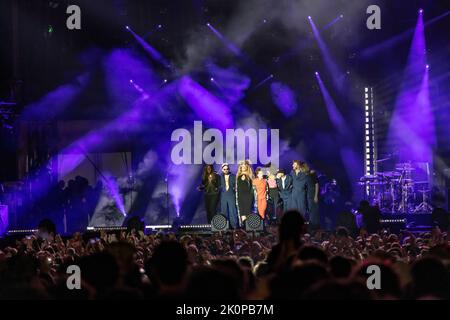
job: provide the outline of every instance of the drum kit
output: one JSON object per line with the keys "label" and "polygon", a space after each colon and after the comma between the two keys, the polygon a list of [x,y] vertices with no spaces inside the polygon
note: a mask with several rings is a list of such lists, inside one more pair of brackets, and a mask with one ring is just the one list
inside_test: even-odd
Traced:
{"label": "drum kit", "polygon": [[359,185],[364,188],[365,200],[369,201],[371,205],[375,205],[379,206],[382,212],[402,214],[421,213],[431,213],[433,209],[429,202],[431,192],[428,181],[414,181],[412,173],[416,170],[410,163],[396,163],[394,171],[377,172],[375,175],[367,175],[360,178]]}

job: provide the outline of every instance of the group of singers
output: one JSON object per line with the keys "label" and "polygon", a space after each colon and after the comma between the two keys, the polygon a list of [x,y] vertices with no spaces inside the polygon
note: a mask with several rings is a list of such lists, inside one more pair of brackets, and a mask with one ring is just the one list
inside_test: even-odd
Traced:
{"label": "group of singers", "polygon": [[221,166],[222,174],[217,174],[214,170],[212,165],[206,165],[203,170],[202,177],[202,183],[198,190],[204,191],[208,224],[217,213],[220,201],[220,214],[226,216],[232,229],[240,228],[248,215],[257,212],[262,219],[267,222],[275,221],[280,210],[284,212],[291,209],[297,210],[309,219],[309,226],[311,230],[320,229],[319,200],[319,187],[317,175],[306,163],[298,160],[292,161],[292,171],[287,175],[282,168],[272,173],[268,169],[265,173],[260,166],[253,172],[251,164],[248,160],[240,161],[236,175],[230,172],[229,164],[225,163]]}

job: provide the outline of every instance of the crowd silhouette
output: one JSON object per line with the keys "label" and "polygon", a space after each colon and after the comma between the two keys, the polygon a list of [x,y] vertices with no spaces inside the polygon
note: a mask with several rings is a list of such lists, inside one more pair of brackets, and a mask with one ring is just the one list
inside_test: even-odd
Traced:
{"label": "crowd silhouette", "polygon": [[[265,233],[258,234],[237,230],[209,235],[164,233],[160,232],[147,235],[137,230],[114,232],[101,231],[98,235],[76,233],[66,239],[60,236],[50,221],[41,224],[38,234],[18,239],[4,239],[0,248],[0,299],[149,299],[232,300],[353,299],[450,299],[450,235],[436,227],[432,231],[419,234],[405,232],[399,235],[381,230],[373,234],[362,228],[356,236],[352,236],[347,228],[341,226],[334,232],[321,232],[309,233],[303,216],[298,211],[288,211],[283,216],[279,225],[268,227]],[[366,284],[368,265],[378,265],[381,271],[381,290],[370,290]],[[67,288],[67,268],[71,265],[78,265],[81,271],[81,290],[71,290]]]}

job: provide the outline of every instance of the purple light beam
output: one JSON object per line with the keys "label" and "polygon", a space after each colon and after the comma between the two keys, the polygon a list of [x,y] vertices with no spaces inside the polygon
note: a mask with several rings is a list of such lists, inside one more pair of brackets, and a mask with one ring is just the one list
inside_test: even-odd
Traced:
{"label": "purple light beam", "polygon": [[238,56],[242,55],[238,47],[235,45],[224,36],[215,28],[209,23],[206,23],[206,26],[212,31],[214,35],[218,37],[227,48],[234,54]]}
{"label": "purple light beam", "polygon": [[229,106],[188,76],[186,76],[180,79],[178,88],[180,94],[187,103],[199,118],[205,122],[208,126],[222,130],[229,128],[233,128],[233,118]]}
{"label": "purple light beam", "polygon": [[429,69],[426,62],[426,48],[423,19],[423,14],[419,12],[415,30],[410,49],[407,66],[404,72],[401,90],[396,100],[395,109],[391,120],[388,138],[394,143],[392,147],[397,149],[402,161],[410,161],[432,162],[433,147],[436,142],[434,119],[429,95]]}
{"label": "purple light beam", "polygon": [[320,33],[311,17],[308,17],[311,27],[319,47],[323,59],[328,70],[331,74],[335,88],[342,92],[344,85],[342,80],[346,78],[342,77],[343,73],[339,69],[335,62],[333,60],[326,44],[321,37]]}
{"label": "purple light beam", "polygon": [[318,72],[315,72],[315,76],[320,88],[328,113],[331,122],[340,135],[344,137],[348,136],[348,131],[347,126],[343,117],[341,113],[338,109],[334,101],[330,95],[323,82]]}
{"label": "purple light beam", "polygon": [[166,59],[152,46],[145,41],[142,37],[137,34],[128,26],[126,26],[126,29],[132,34],[135,39],[150,56],[156,61],[165,67],[170,68],[170,65]]}

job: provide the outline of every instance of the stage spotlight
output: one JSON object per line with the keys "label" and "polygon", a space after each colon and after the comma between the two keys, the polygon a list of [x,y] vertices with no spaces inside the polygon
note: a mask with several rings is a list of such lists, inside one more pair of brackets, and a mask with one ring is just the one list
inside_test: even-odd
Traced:
{"label": "stage spotlight", "polygon": [[248,231],[263,231],[263,221],[259,215],[257,214],[250,214],[245,221],[245,230]]}
{"label": "stage spotlight", "polygon": [[210,24],[209,21],[208,23],[207,21],[206,26],[208,26],[209,28]]}
{"label": "stage spotlight", "polygon": [[311,16],[308,16],[308,19],[311,20],[312,19]]}
{"label": "stage spotlight", "polygon": [[214,231],[218,232],[219,231],[224,231],[228,229],[229,227],[227,218],[224,215],[218,214],[212,218],[211,225],[211,230]]}
{"label": "stage spotlight", "polygon": [[161,29],[162,27],[162,25],[160,23],[158,26],[158,29]]}
{"label": "stage spotlight", "polygon": [[427,64],[426,67],[427,71],[430,67],[429,64]]}
{"label": "stage spotlight", "polygon": [[214,82],[214,78],[212,76],[210,79],[211,82]]}
{"label": "stage spotlight", "polygon": [[267,23],[267,20],[265,19],[263,19],[263,23]]}
{"label": "stage spotlight", "polygon": [[131,78],[129,81],[132,85],[133,81]]}
{"label": "stage spotlight", "polygon": [[167,83],[168,81],[169,80],[165,79],[164,78],[163,83]]}
{"label": "stage spotlight", "polygon": [[419,9],[419,14],[422,14],[423,13],[423,9]]}
{"label": "stage spotlight", "polygon": [[340,18],[343,18],[345,16],[342,14],[341,13]]}
{"label": "stage spotlight", "polygon": [[317,76],[319,74],[316,70],[315,75]]}
{"label": "stage spotlight", "polygon": [[127,24],[127,26],[125,26],[126,30],[130,30],[130,28]]}

